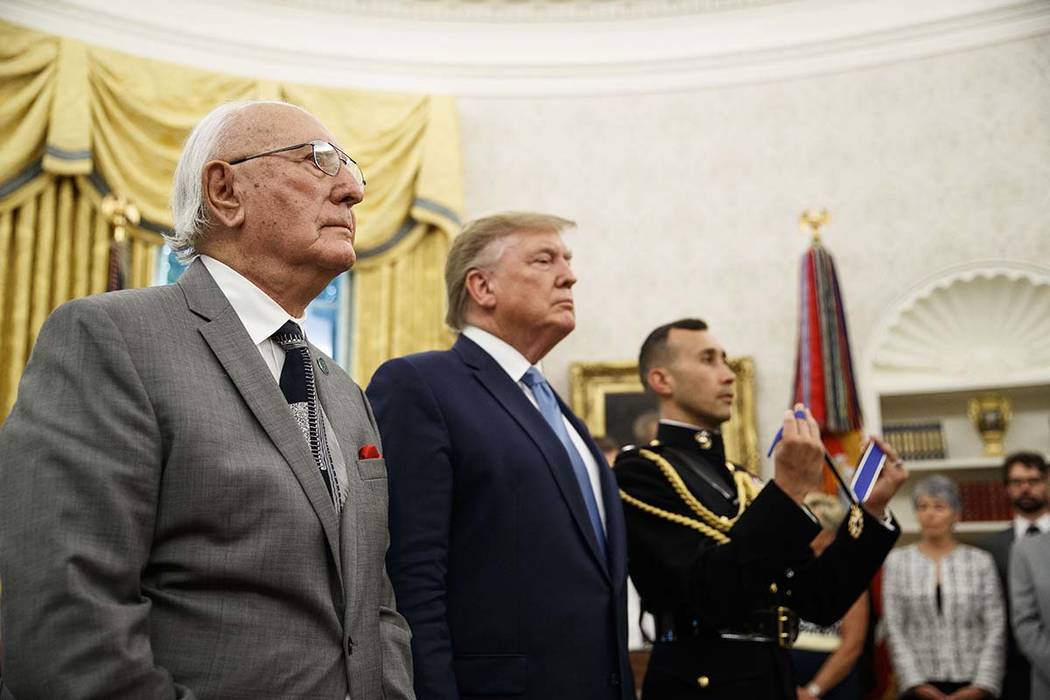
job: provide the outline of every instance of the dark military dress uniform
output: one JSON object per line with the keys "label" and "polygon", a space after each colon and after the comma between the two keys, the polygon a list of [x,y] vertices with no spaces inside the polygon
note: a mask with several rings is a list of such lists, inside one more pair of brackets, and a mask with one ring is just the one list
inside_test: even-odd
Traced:
{"label": "dark military dress uniform", "polygon": [[771,481],[763,487],[749,474],[726,461],[720,433],[660,423],[657,439],[647,447],[625,449],[616,460],[615,471],[624,503],[628,540],[629,572],[642,599],[642,607],[656,618],[657,636],[643,688],[643,700],[721,698],[737,700],[795,698],[796,693],[787,650],[796,635],[798,616],[826,626],[840,619],[865,588],[898,537],[899,527],[888,527],[861,509],[852,510],[823,556],[816,558],[808,545],[821,529],[816,520]]}

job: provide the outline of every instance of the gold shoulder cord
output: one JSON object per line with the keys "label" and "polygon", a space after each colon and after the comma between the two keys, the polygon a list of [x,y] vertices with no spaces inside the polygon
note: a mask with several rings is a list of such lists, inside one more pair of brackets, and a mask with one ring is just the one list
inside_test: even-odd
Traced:
{"label": "gold shoulder cord", "polygon": [[649,450],[641,449],[639,454],[656,464],[675,492],[691,510],[699,516],[703,522],[649,505],[621,490],[620,494],[623,501],[653,515],[697,530],[721,544],[727,543],[731,540],[726,534],[733,526],[756,495],[757,491],[749,473],[737,471],[730,466],[737,488],[737,496],[739,507],[737,514],[731,518],[717,515],[704,506],[689,490],[674,467],[663,457]]}
{"label": "gold shoulder cord", "polygon": [[624,502],[636,507],[643,511],[674,523],[694,529],[711,538],[719,544],[729,543],[730,538],[720,531],[694,519],[655,507],[635,498],[621,489],[619,493],[621,498]]}

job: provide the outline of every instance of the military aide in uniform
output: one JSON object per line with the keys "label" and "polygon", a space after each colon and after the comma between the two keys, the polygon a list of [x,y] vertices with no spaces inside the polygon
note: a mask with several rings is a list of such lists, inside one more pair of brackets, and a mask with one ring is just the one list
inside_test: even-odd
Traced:
{"label": "military aide in uniform", "polygon": [[689,319],[668,324],[653,331],[642,346],[639,365],[642,382],[659,399],[661,419],[656,440],[642,448],[628,448],[619,455],[615,470],[625,505],[630,574],[642,598],[643,607],[657,619],[657,638],[642,691],[646,700],[698,698],[797,698],[787,649],[797,633],[798,616],[825,626],[838,621],[867,585],[900,533],[884,507],[907,475],[895,452],[883,442],[888,462],[863,509],[854,507],[823,556],[815,557],[808,546],[821,527],[803,505],[805,494],[820,489],[824,452],[817,425],[809,411],[786,412],[782,439],[775,452],[774,479],[763,487],[744,470],[726,462],[719,426],[730,417],[735,377],[720,346],[702,321]]}

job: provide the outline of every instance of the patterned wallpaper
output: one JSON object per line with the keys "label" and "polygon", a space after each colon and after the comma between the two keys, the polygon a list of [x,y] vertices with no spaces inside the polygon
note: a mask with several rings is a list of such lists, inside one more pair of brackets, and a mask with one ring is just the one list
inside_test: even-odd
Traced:
{"label": "patterned wallpaper", "polygon": [[684,316],[704,317],[731,353],[755,356],[760,440],[773,433],[790,394],[795,350],[798,260],[809,240],[797,227],[798,214],[806,207],[828,207],[833,219],[823,238],[838,265],[857,362],[886,307],[907,288],[949,266],[993,257],[1050,264],[1050,35],[995,46],[837,74],[729,88],[646,95],[567,98],[460,98],[468,217],[503,209],[531,209],[569,216],[580,224],[569,240],[576,253],[578,329],[551,353],[544,366],[557,389],[566,395],[570,362],[629,359],[652,326]]}

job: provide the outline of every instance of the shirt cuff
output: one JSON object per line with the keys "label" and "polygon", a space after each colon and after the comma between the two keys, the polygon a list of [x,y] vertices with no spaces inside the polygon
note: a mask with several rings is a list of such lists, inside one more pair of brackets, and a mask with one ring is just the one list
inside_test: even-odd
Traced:
{"label": "shirt cuff", "polygon": [[886,510],[884,517],[878,521],[879,523],[892,532],[896,532],[898,528],[896,524],[892,514],[888,508]]}

